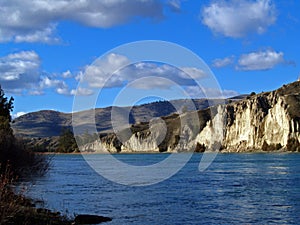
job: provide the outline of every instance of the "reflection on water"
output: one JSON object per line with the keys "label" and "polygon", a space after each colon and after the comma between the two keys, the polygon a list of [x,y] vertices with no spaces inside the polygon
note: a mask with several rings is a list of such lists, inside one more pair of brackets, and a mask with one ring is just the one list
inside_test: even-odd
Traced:
{"label": "reflection on water", "polygon": [[[38,180],[29,190],[28,195],[45,200],[50,208],[67,212],[71,215],[75,213],[83,213],[98,214],[112,217],[113,221],[106,224],[297,224],[299,219],[300,203],[300,154],[219,154],[213,164],[206,171],[199,173],[198,166],[202,154],[195,154],[187,165],[177,174],[168,180],[152,186],[142,187],[130,187],[116,184],[104,179],[96,173],[88,166],[80,155],[58,155],[53,158],[53,167],[48,176]],[[131,154],[127,155],[117,155],[122,161],[133,162],[137,165],[154,163],[164,159],[167,155],[152,154],[146,155]]]}

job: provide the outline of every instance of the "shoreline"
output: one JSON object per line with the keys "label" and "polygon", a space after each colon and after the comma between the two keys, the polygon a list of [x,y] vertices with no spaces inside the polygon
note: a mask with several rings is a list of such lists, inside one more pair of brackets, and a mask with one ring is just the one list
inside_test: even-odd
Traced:
{"label": "shoreline", "polygon": [[149,155],[154,154],[210,154],[214,153],[221,154],[272,154],[276,153],[281,154],[300,154],[300,152],[290,151],[283,151],[279,150],[271,151],[256,150],[252,151],[234,151],[236,152],[230,151],[223,151],[215,152],[211,151],[201,152],[156,152],[152,151],[144,152],[122,152],[118,153],[114,152],[113,153],[107,152],[109,153],[99,152],[73,152],[69,153],[53,152],[36,152],[36,154],[45,155],[122,155],[141,154]]}

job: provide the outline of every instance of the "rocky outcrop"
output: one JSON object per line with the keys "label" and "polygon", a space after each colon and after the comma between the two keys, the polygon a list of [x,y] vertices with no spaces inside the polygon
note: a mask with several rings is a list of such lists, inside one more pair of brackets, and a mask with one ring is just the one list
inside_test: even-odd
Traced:
{"label": "rocky outcrop", "polygon": [[[290,151],[299,151],[300,131],[300,82],[295,82],[272,92],[263,93],[249,97],[242,101],[225,105],[218,113],[199,134],[195,140],[201,144],[205,144],[209,148],[214,149],[212,144],[219,142],[220,150],[229,152],[250,151],[258,150],[271,151],[280,149]],[[208,132],[213,129],[215,132]]]}
{"label": "rocky outcrop", "polygon": [[76,216],[74,221],[76,225],[95,224],[100,224],[100,223],[112,221],[112,219],[108,217],[93,215],[81,214],[83,215],[78,215]]}
{"label": "rocky outcrop", "polygon": [[[195,112],[190,112],[180,115],[174,114],[170,116],[164,117],[156,123],[145,123],[133,125],[130,129],[131,133],[124,140],[117,134],[111,134],[103,137],[98,142],[98,146],[106,149],[111,152],[157,152],[202,151],[206,150],[228,152],[261,151],[272,151],[276,150],[287,151],[300,151],[300,82],[295,82],[288,85],[285,85],[276,91],[263,93],[257,95],[249,96],[243,100],[213,107]],[[196,114],[199,119],[198,122],[194,119]],[[97,150],[95,143],[93,151]]]}
{"label": "rocky outcrop", "polygon": [[[286,100],[290,96],[281,95],[277,92],[271,92],[254,96],[247,100],[225,106],[221,116],[220,113],[211,121],[218,121],[218,118],[223,116],[224,122],[219,124],[217,128],[212,122],[197,136],[196,141],[207,146],[209,148],[213,150],[212,143],[218,142],[220,145],[220,150],[230,152],[248,151],[261,150],[265,151],[282,149],[287,150],[294,150],[290,148],[292,147],[299,151],[296,146],[290,146],[292,142],[295,145],[299,144],[300,137],[299,132],[299,117],[295,117],[289,112],[291,107]],[[216,132],[208,132],[205,130],[211,130],[213,129],[218,131]],[[293,102],[293,107],[300,102]],[[219,139],[215,140],[215,136],[219,138]],[[220,136],[222,136],[222,140],[220,140]]]}

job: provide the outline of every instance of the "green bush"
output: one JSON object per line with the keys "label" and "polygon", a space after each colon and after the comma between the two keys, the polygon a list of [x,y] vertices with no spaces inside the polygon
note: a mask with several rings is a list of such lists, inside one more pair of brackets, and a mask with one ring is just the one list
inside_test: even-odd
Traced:
{"label": "green bush", "polygon": [[72,131],[68,129],[66,129],[62,131],[62,133],[59,138],[58,142],[58,147],[57,152],[65,153],[69,153],[78,151],[78,149],[76,141],[74,135]]}

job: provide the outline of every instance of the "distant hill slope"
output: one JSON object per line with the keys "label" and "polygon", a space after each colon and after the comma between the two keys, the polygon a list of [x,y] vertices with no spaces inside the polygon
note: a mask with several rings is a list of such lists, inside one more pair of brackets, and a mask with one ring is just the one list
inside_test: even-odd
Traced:
{"label": "distant hill slope", "polygon": [[[63,128],[72,128],[72,113],[64,113],[48,110],[44,110],[26,114],[15,119],[12,124],[15,134],[26,138],[35,138],[44,137],[59,136]],[[155,102],[132,107],[129,119],[130,124],[149,121],[155,117],[160,117],[169,115],[177,111],[174,107],[181,109],[187,100],[173,100],[169,102],[165,101]],[[106,108],[100,108],[96,109],[95,117],[97,129],[100,132],[112,132],[111,119],[111,106]],[[210,100],[204,99],[194,99],[193,102],[197,110],[206,108],[217,104],[224,103],[224,100],[219,99]],[[232,101],[237,101],[244,97],[244,96],[232,98]],[[84,116],[88,113],[86,112],[79,112],[80,116]],[[90,126],[92,124],[84,124],[83,127]],[[120,109],[128,110],[129,108],[124,107]],[[194,110],[187,107],[185,110]],[[227,102],[230,100],[225,100]]]}

